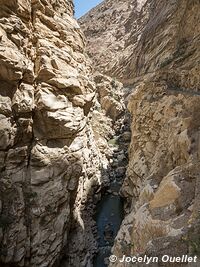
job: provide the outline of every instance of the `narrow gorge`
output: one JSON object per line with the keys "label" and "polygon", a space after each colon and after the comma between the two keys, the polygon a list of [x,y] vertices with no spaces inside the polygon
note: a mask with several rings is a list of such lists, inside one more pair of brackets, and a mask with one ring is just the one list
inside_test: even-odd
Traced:
{"label": "narrow gorge", "polygon": [[[0,267],[126,267],[130,266],[171,267],[200,267],[200,261],[200,60],[200,0],[105,0],[82,17],[77,21],[74,16],[74,0],[0,0]],[[146,263],[145,257],[157,257],[158,261]],[[162,262],[163,255],[169,255],[173,261]],[[126,260],[122,262],[124,255]]]}

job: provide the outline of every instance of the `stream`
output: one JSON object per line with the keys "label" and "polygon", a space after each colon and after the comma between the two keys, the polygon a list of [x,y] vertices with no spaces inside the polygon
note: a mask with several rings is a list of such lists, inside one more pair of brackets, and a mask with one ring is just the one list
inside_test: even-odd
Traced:
{"label": "stream", "polygon": [[[128,149],[131,137],[130,126],[130,119],[129,114],[124,114],[124,116],[116,121],[114,126],[113,126],[115,134],[108,142],[111,152],[108,157],[109,163],[108,169],[105,170],[106,174],[106,181],[110,181],[101,188],[99,193],[99,187],[95,188],[98,191],[96,199],[90,199],[89,203],[85,202],[82,211],[81,209],[83,221],[85,224],[84,232],[80,225],[81,224],[74,224],[74,228],[72,228],[69,238],[73,245],[69,247],[66,247],[66,252],[64,252],[60,263],[59,264],[60,267],[75,267],[73,266],[82,267],[107,267],[109,264],[109,257],[111,254],[111,250],[114,244],[114,241],[120,228],[124,215],[124,199],[121,197],[120,192],[126,173],[128,162]],[[87,250],[82,249],[87,247]],[[83,236],[85,240],[82,240]]]}
{"label": "stream", "polygon": [[98,207],[96,215],[97,229],[99,237],[98,241],[99,245],[99,249],[97,254],[94,260],[94,267],[104,267],[108,266],[106,262],[105,261],[106,258],[110,256],[112,246],[113,246],[114,242],[114,238],[115,238],[120,227],[121,223],[123,219],[123,201],[121,197],[110,194],[104,196],[101,201]]}
{"label": "stream", "polygon": [[124,132],[127,133],[126,130],[129,130],[129,124],[122,126],[116,138],[116,142],[117,146],[113,150],[113,161],[111,164],[109,172],[110,184],[103,195],[100,201],[97,205],[96,213],[94,218],[96,222],[97,226],[98,240],[98,251],[94,259],[93,266],[96,267],[106,267],[110,264],[108,259],[111,254],[111,249],[114,244],[114,240],[117,234],[121,224],[124,217],[124,213],[123,200],[119,193],[125,176],[126,171],[126,167],[128,163],[128,152],[127,154],[129,139],[124,137]]}

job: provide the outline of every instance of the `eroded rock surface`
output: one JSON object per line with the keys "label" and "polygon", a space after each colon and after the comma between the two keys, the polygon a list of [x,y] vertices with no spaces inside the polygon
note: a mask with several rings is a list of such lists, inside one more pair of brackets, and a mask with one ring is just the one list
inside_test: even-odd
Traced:
{"label": "eroded rock surface", "polygon": [[[73,13],[73,5],[72,1],[57,0],[53,1],[39,0],[32,1],[28,0],[5,1],[1,0],[0,19],[0,159],[0,265],[38,267],[53,266],[58,260],[63,249],[67,242],[72,217],[72,212],[74,203],[82,200],[83,195],[86,199],[94,180],[98,184],[99,156],[99,151],[95,144],[93,132],[89,122],[88,114],[94,98],[95,87],[91,77],[91,68],[83,53],[85,40],[78,24],[72,17]],[[80,191],[77,197],[77,187]]]}
{"label": "eroded rock surface", "polygon": [[[129,152],[129,166],[124,184],[121,191],[129,200],[129,213],[125,219],[117,238],[113,252],[120,255],[124,253],[132,255],[137,253],[160,257],[165,254],[178,256],[186,254],[199,255],[200,250],[198,240],[195,236],[200,230],[199,213],[200,208],[198,202],[199,190],[199,128],[200,124],[199,117],[200,112],[199,108],[200,98],[199,88],[200,84],[199,76],[200,66],[199,62],[200,54],[199,21],[200,7],[198,1],[168,1],[164,7],[160,1],[154,1],[150,6],[152,11],[148,22],[137,45],[136,52],[139,56],[132,59],[128,70],[137,72],[134,78],[130,77],[134,84],[134,90],[129,100],[129,109],[132,115],[132,139]],[[198,266],[199,263],[183,263],[181,266]],[[120,264],[114,264],[111,266],[120,266]],[[163,266],[172,266],[168,263]],[[151,266],[156,266],[154,262]]]}
{"label": "eroded rock surface", "polygon": [[101,72],[110,76],[115,79],[116,78],[121,80],[124,84],[128,84],[129,75],[124,76],[127,72],[127,67],[131,59],[133,59],[133,55],[136,45],[147,22],[149,15],[148,11],[149,1],[145,0],[115,0],[117,1],[109,0],[105,0],[100,4],[78,20],[86,36],[87,42],[87,51],[89,56],[93,59],[95,68]]}
{"label": "eroded rock surface", "polygon": [[[117,165],[124,155],[119,155],[112,161],[112,152],[109,148],[108,141],[115,142],[113,123],[124,113],[123,95],[123,86],[116,78],[125,84],[128,91],[132,90],[129,100],[128,108],[132,115],[132,132],[123,132],[124,142],[131,140],[129,152],[129,166],[121,192],[127,200],[126,215],[113,247],[113,253],[119,257],[125,254],[129,256],[137,254],[142,255],[160,256],[164,254],[179,256],[185,254],[200,255],[199,242],[200,225],[199,216],[199,143],[200,51],[200,9],[199,0],[155,0],[105,1],[82,18],[80,22],[88,39],[87,51],[95,63],[95,69],[103,72],[94,77],[97,87],[98,95],[95,99],[95,86],[90,64],[84,55],[85,39],[77,23],[73,18],[73,3],[69,0],[14,0],[0,0],[0,172],[0,265],[8,267],[49,267],[58,265],[62,254],[65,254],[64,267],[91,266],[93,255],[96,251],[95,224],[91,217],[94,212],[94,205],[101,199],[101,186],[109,185],[108,172],[110,163]],[[116,171],[121,177],[125,172],[124,166]],[[111,266],[121,267],[121,263],[117,262]]]}
{"label": "eroded rock surface", "polygon": [[[162,1],[158,0],[136,1],[115,1],[107,0],[79,20],[88,38],[88,50],[90,55],[96,63],[96,68],[107,74],[117,78],[132,89],[128,107],[132,116],[132,127],[131,142],[129,152],[129,165],[126,178],[121,191],[128,200],[126,209],[127,213],[117,237],[112,253],[120,257],[125,254],[129,256],[137,254],[142,255],[160,256],[164,254],[179,256],[184,254],[199,255],[200,249],[198,236],[200,227],[199,216],[199,132],[200,120],[199,122],[200,84],[199,74],[200,70],[200,39],[199,35],[200,9],[199,1],[180,0]],[[117,262],[109,265],[122,267],[122,263]],[[180,266],[191,266],[184,263]],[[173,266],[166,263],[164,266]],[[158,266],[162,266],[159,262]]]}
{"label": "eroded rock surface", "polygon": [[[64,256],[60,266],[61,267],[93,266],[94,258],[98,250],[98,232],[95,218],[98,205],[104,197],[107,190],[114,179],[113,168],[115,168],[120,177],[124,174],[124,168],[122,167],[121,171],[117,168],[119,159],[112,159],[121,152],[121,161],[125,161],[127,155],[125,156],[121,147],[119,148],[117,144],[117,138],[124,138],[119,134],[125,130],[121,127],[125,128],[124,123],[129,119],[124,117],[124,94],[123,85],[110,77],[97,73],[93,76],[96,83],[97,92],[94,105],[91,112],[91,125],[94,133],[93,146],[96,144],[100,153],[98,155],[100,159],[98,162],[100,167],[98,171],[98,165],[95,167],[93,159],[87,157],[89,150],[85,150],[86,155],[83,157],[89,162],[85,169],[88,179],[80,179],[78,190],[73,212],[73,220],[68,243],[66,248],[64,251]],[[95,158],[96,154],[92,154]],[[91,165],[91,169],[87,168]]]}

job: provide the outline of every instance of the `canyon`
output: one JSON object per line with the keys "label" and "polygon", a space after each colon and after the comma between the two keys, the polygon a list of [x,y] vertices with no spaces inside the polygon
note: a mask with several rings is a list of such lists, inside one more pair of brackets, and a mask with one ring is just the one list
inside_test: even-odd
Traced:
{"label": "canyon", "polygon": [[[154,262],[149,264],[150,267],[163,266],[197,267],[200,263],[200,185],[199,168],[200,152],[200,0],[105,0],[77,21],[74,17],[74,5],[72,0],[0,0],[0,202],[0,267],[108,267],[139,266],[135,263],[109,262],[108,258],[111,253],[120,259],[125,255],[130,257],[136,255],[162,258],[163,254],[178,257],[184,255],[197,256],[197,262],[171,263]],[[106,251],[105,255],[100,253],[103,247]],[[142,267],[147,263],[140,263]]]}
{"label": "canyon", "polygon": [[[199,125],[199,119],[200,53],[200,37],[199,33],[200,11],[199,1],[122,1],[105,1],[79,20],[88,41],[87,48],[90,56],[94,58],[97,63],[97,69],[113,75],[131,89],[132,93],[128,97],[128,108],[131,114],[131,141],[129,149],[129,162],[125,180],[121,189],[121,193],[127,200],[126,214],[116,238],[112,253],[121,258],[124,254],[130,256],[137,254],[161,257],[165,254],[175,256],[184,255],[190,253],[195,255],[199,253]],[[195,266],[195,264],[183,263],[177,266]],[[123,266],[117,262],[108,266]],[[153,263],[152,266],[162,266],[162,263]],[[95,45],[102,47],[95,52]]]}

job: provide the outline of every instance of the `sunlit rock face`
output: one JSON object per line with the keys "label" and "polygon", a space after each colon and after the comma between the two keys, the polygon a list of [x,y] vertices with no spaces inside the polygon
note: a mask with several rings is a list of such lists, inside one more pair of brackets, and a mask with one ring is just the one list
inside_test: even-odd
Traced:
{"label": "sunlit rock face", "polygon": [[51,267],[59,258],[60,253],[67,242],[71,219],[72,208],[75,201],[77,188],[82,184],[86,183],[79,196],[87,198],[87,194],[93,181],[92,177],[94,173],[97,181],[99,165],[99,155],[93,139],[93,133],[89,124],[88,114],[94,97],[94,84],[91,77],[91,69],[83,53],[85,40],[77,22],[73,18],[73,1],[59,0],[33,0],[0,0],[0,141],[0,266],[6,266]]}
{"label": "sunlit rock face", "polygon": [[[130,201],[129,215],[125,219],[117,238],[113,252],[122,256],[124,249],[128,254],[147,253],[153,256],[160,256],[167,254],[178,256],[185,254],[197,255],[200,251],[198,238],[200,226],[199,215],[199,178],[199,156],[200,140],[199,129],[200,123],[199,119],[200,113],[199,105],[200,101],[200,81],[199,76],[200,66],[199,62],[200,54],[199,24],[200,20],[200,7],[198,1],[167,1],[163,6],[163,1],[155,1],[150,5],[149,20],[141,36],[135,52],[139,56],[131,58],[127,71],[134,76],[130,76],[134,89],[129,101],[128,107],[133,117],[132,122],[132,139],[129,152],[129,166],[123,187],[122,192]],[[191,266],[184,262],[182,266]],[[121,242],[125,235],[125,243]],[[115,264],[111,266],[121,266]]]}
{"label": "sunlit rock face", "polygon": [[131,58],[137,42],[139,40],[142,31],[149,17],[147,10],[148,5],[147,0],[115,0],[117,1],[110,0],[106,0],[93,9],[80,19],[79,22],[86,36],[87,42],[87,51],[90,57],[94,60],[95,68],[103,73],[121,80],[126,85],[128,81],[124,80],[125,76],[126,68]]}
{"label": "sunlit rock face", "polygon": [[[86,15],[80,21],[88,38],[88,47],[89,53],[97,63],[96,68],[106,73],[110,73],[132,88],[132,93],[129,97],[128,108],[132,115],[132,139],[129,151],[129,165],[126,178],[121,192],[128,200],[127,215],[118,234],[113,251],[119,257],[123,255],[148,254],[152,256],[160,256],[164,254],[169,254],[179,256],[185,254],[198,255],[200,251],[198,238],[200,226],[199,217],[199,153],[200,145],[199,141],[200,113],[199,105],[200,101],[200,80],[199,76],[200,66],[200,40],[199,36],[200,24],[200,8],[199,1],[179,0],[172,1],[149,0],[145,1],[122,1],[105,1]],[[122,267],[121,263],[117,262],[109,265]],[[94,50],[98,42],[102,49]],[[199,266],[197,265],[184,264],[180,266]],[[117,13],[121,8],[125,11]],[[152,266],[161,266],[154,263]],[[116,20],[112,18],[117,14]],[[89,23],[90,18],[94,23]]]}

